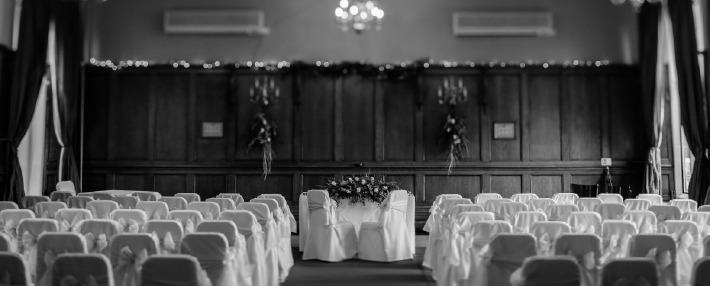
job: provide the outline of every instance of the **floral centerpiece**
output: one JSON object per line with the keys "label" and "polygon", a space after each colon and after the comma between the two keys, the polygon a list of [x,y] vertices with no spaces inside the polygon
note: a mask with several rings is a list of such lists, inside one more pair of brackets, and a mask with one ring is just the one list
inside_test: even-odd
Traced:
{"label": "floral centerpiece", "polygon": [[397,183],[393,181],[387,181],[384,176],[378,180],[372,175],[366,174],[364,175],[355,175],[345,176],[340,181],[333,178],[327,179],[326,185],[320,187],[326,190],[331,198],[337,201],[348,200],[352,203],[361,203],[364,205],[368,200],[379,204],[388,196],[390,191],[396,190],[400,189]]}

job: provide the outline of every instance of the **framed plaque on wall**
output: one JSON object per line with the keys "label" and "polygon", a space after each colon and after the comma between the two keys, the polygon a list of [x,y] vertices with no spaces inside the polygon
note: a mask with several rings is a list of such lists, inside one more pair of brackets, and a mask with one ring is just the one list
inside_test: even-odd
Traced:
{"label": "framed plaque on wall", "polygon": [[223,122],[204,122],[202,123],[202,127],[201,134],[202,138],[223,138]]}
{"label": "framed plaque on wall", "polygon": [[516,139],[515,122],[496,122],[493,126],[493,140],[512,140]]}

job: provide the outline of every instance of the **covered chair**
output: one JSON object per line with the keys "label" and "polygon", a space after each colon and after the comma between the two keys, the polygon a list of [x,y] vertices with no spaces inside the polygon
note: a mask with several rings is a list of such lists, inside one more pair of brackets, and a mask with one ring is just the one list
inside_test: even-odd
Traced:
{"label": "covered chair", "polygon": [[586,286],[594,286],[598,285],[599,269],[601,265],[601,261],[602,251],[601,252],[602,243],[600,237],[594,234],[564,234],[557,239],[554,248],[554,255],[567,255],[573,257],[579,266],[582,281],[581,285]]}
{"label": "covered chair", "polygon": [[150,234],[142,233],[121,233],[112,237],[110,243],[110,259],[113,270],[115,285],[123,285],[130,286],[139,285],[140,279],[140,269],[147,258],[151,255],[157,254],[159,249],[157,242]]}
{"label": "covered chair", "polygon": [[53,219],[24,219],[19,224],[17,228],[18,236],[17,252],[22,254],[27,262],[27,267],[34,280],[35,271],[37,262],[37,245],[40,235],[47,232],[57,232],[59,227],[57,222]]}
{"label": "covered chair", "polygon": [[358,249],[358,257],[363,260],[389,262],[409,259],[413,258],[414,252],[413,248],[409,246],[409,229],[406,223],[406,217],[408,197],[407,191],[403,190],[396,190],[389,193],[387,198],[380,204],[380,216],[377,222],[363,222],[361,225]]}
{"label": "covered chair", "polygon": [[552,255],[556,241],[562,234],[571,234],[571,228],[567,223],[556,221],[541,221],[533,224],[529,232],[537,239],[537,255],[548,256]]}
{"label": "covered chair", "polygon": [[705,257],[696,261],[693,268],[692,273],[692,277],[690,285],[695,286],[706,286],[710,284],[710,257]]}
{"label": "covered chair", "polygon": [[235,193],[222,193],[218,195],[217,194],[217,198],[226,198],[230,199],[234,202],[235,206],[239,205],[239,204],[244,202],[244,200],[241,194]]}
{"label": "covered chair", "polygon": [[492,212],[496,215],[496,219],[503,219],[500,217],[500,213],[501,205],[504,203],[510,203],[513,201],[511,200],[506,198],[502,198],[500,199],[492,199],[486,200],[484,204],[482,204],[483,206],[485,211]]}
{"label": "covered chair", "polygon": [[638,196],[637,194],[637,199],[647,200],[651,205],[662,205],[663,203],[663,199],[661,195],[657,194],[639,194]]}
{"label": "covered chair", "polygon": [[645,199],[626,199],[624,202],[627,211],[645,210],[649,210],[648,209],[651,205],[650,201]]}
{"label": "covered chair", "polygon": [[246,240],[246,247],[248,255],[248,268],[253,269],[252,280],[252,285],[257,286],[257,285],[274,286],[278,285],[278,277],[274,275],[267,278],[266,273],[276,273],[278,265],[276,260],[271,260],[268,265],[265,256],[264,235],[261,226],[254,215],[250,212],[245,210],[238,210],[236,211],[225,211],[220,214],[220,220],[226,220],[234,222],[239,230],[240,234],[243,234]]}
{"label": "covered chair", "polygon": [[584,211],[597,212],[599,207],[603,202],[601,199],[597,198],[581,198],[577,200],[577,204],[576,204],[580,211]]}
{"label": "covered chair", "polygon": [[169,211],[180,210],[185,210],[187,207],[187,202],[184,198],[180,197],[176,197],[164,196],[159,199],[160,202],[165,202],[168,206]]}
{"label": "covered chair", "polygon": [[578,212],[573,212],[568,218],[567,222],[570,226],[573,233],[582,234],[590,234],[601,235],[601,227],[602,221],[601,217],[598,213],[594,212],[585,212],[582,211]]}
{"label": "covered chair", "polygon": [[138,197],[132,196],[117,196],[112,198],[114,202],[118,203],[120,209],[135,209],[138,202],[140,201]]}
{"label": "covered chair", "polygon": [[225,236],[220,233],[197,233],[186,234],[181,245],[181,253],[194,256],[199,262],[202,269],[206,271],[209,278],[213,286],[225,286],[238,285],[237,283],[233,265],[229,258],[228,249],[228,242]]}
{"label": "covered chair", "polygon": [[36,285],[40,286],[47,285],[51,285],[52,277],[52,266],[58,255],[66,253],[86,253],[86,243],[83,236],[75,233],[64,233],[48,232],[40,235],[37,245],[36,272]]}
{"label": "covered chair", "polygon": [[112,199],[114,195],[110,193],[98,191],[99,192],[95,192],[91,193],[92,198],[95,200],[112,200]]}
{"label": "covered chair", "polygon": [[676,244],[674,240],[670,235],[664,234],[639,234],[631,238],[629,254],[632,257],[643,257],[653,259],[657,267],[655,272],[660,274],[658,285],[667,286],[677,286],[676,263]]}
{"label": "covered chair", "polygon": [[110,200],[95,200],[87,203],[87,208],[92,214],[93,218],[98,219],[110,219],[110,215],[112,211],[119,209],[119,205],[115,202]]}
{"label": "covered chair", "polygon": [[37,203],[42,202],[49,202],[51,201],[49,197],[45,196],[26,196],[22,198],[22,204],[24,209],[28,209],[34,211],[34,207]]}
{"label": "covered chair", "polygon": [[2,279],[5,280],[1,283],[8,285],[32,285],[32,279],[23,259],[19,254],[10,252],[0,252],[0,263],[3,267],[3,273]]}
{"label": "covered chair", "polygon": [[147,221],[147,216],[144,211],[136,209],[120,209],[112,212],[109,219],[116,221],[120,224],[121,228],[121,232],[128,233],[137,233],[141,231],[148,220]]}
{"label": "covered chair", "polygon": [[614,203],[623,204],[623,198],[621,194],[615,193],[601,193],[597,195],[597,198],[601,199],[604,203]]}
{"label": "covered chair", "polygon": [[66,209],[67,205],[62,202],[53,201],[51,202],[40,202],[35,205],[35,209],[36,217],[41,218],[54,218],[57,211],[62,209]]}
{"label": "covered chair", "polygon": [[19,209],[19,207],[15,202],[7,201],[0,201],[0,211],[2,211],[8,209]]}
{"label": "covered chair", "polygon": [[710,212],[710,205],[703,205],[698,208],[698,212]]}
{"label": "covered chair", "polygon": [[184,234],[184,231],[181,223],[174,220],[150,220],[144,224],[144,231],[153,235],[157,238],[160,250],[159,254],[176,254],[179,250],[181,240]]}
{"label": "covered chair", "polygon": [[0,252],[12,252],[14,251],[14,247],[11,245],[11,241],[9,236],[8,236],[4,233],[0,232]]}
{"label": "covered chair", "polygon": [[514,273],[511,277],[511,285],[516,286],[545,286],[549,285],[568,286],[576,286],[581,285],[581,275],[580,270],[574,258],[567,256],[562,256],[542,257],[537,256],[526,258],[523,263],[522,268]]}
{"label": "covered chair", "polygon": [[[488,271],[488,262],[491,256],[490,253],[491,245],[495,237],[502,234],[508,234],[512,233],[512,227],[509,222],[503,221],[481,221],[473,225],[471,240],[474,242],[464,244],[464,248],[459,252],[469,252],[470,260],[470,266],[467,272],[461,274],[461,277],[466,277],[465,285],[486,285],[486,274]],[[456,252],[452,250],[452,254]]]}
{"label": "covered chair", "polygon": [[617,220],[621,219],[625,211],[625,206],[620,203],[604,203],[599,206],[598,212],[603,220]]}
{"label": "covered chair", "polygon": [[218,204],[220,211],[236,210],[236,207],[234,203],[231,199],[225,198],[210,198],[205,201],[207,202],[213,202]]}
{"label": "covered chair", "polygon": [[460,194],[441,194],[436,197],[429,210],[429,215],[425,224],[423,230],[427,232],[431,232],[432,224],[435,216],[440,215],[438,214],[444,210],[441,208],[441,204],[444,199],[453,198],[462,198]]}
{"label": "covered chair", "polygon": [[201,201],[199,194],[193,193],[177,193],[173,196],[175,197],[179,197],[184,198],[187,202],[188,204],[192,202],[197,202]]}
{"label": "covered chair", "polygon": [[473,275],[477,274],[485,276],[486,285],[505,286],[510,285],[510,277],[517,269],[521,267],[525,259],[536,255],[535,238],[529,234],[499,234],[494,236],[489,246],[488,251],[482,254],[482,259],[481,263],[486,267],[486,271],[479,273],[473,273]]}
{"label": "covered chair", "polygon": [[160,193],[156,192],[146,191],[136,191],[131,194],[131,196],[137,197],[141,201],[158,201],[161,197]]}
{"label": "covered chair", "polygon": [[576,205],[570,204],[554,204],[556,205],[551,205],[547,207],[546,214],[549,221],[557,221],[566,222],[569,216],[574,212],[580,211],[579,210]]}
{"label": "covered chair", "polygon": [[531,227],[535,222],[542,221],[547,221],[547,217],[544,212],[536,211],[522,211],[517,213],[514,220],[512,224],[515,232],[522,233],[529,233]]}
{"label": "covered chair", "polygon": [[570,188],[571,192],[578,196],[578,198],[585,197],[596,197],[598,194],[598,184],[592,185],[586,185],[571,183]]}
{"label": "covered chair", "polygon": [[448,218],[452,213],[454,208],[459,205],[466,204],[464,205],[472,204],[471,200],[466,198],[447,198],[442,200],[442,202],[440,205],[440,210],[441,210],[438,214],[438,216],[434,218],[434,224],[438,224],[441,223],[443,218]]}
{"label": "covered chair", "polygon": [[70,208],[66,209],[62,209],[57,211],[54,218],[58,221],[61,232],[74,232],[76,229],[76,227],[81,221],[94,218],[89,210],[83,209],[79,209]]}
{"label": "covered chair", "polygon": [[245,210],[251,212],[255,217],[260,225],[263,232],[264,242],[265,260],[267,265],[266,270],[267,283],[272,282],[271,278],[279,281],[286,277],[281,275],[282,268],[280,261],[281,256],[280,252],[282,249],[280,248],[277,233],[276,224],[273,217],[266,204],[260,203],[245,202],[237,206],[238,210]]}
{"label": "covered chair", "polygon": [[105,255],[108,257],[110,254],[109,242],[113,236],[121,232],[121,226],[115,221],[108,219],[90,219],[80,222],[78,226],[77,225],[78,232],[84,236],[87,244],[87,253],[96,253]]}
{"label": "covered chair", "polygon": [[278,230],[277,232],[278,244],[280,249],[279,254],[280,252],[279,262],[285,273],[288,273],[294,262],[291,250],[291,242],[290,223],[284,215],[282,210],[277,200],[272,198],[255,198],[249,202],[263,203],[268,206],[276,224]]}
{"label": "covered chair", "polygon": [[66,203],[68,198],[75,195],[71,192],[67,191],[55,191],[51,193],[50,194],[50,200],[53,201],[62,202]]}
{"label": "covered chair", "polygon": [[536,199],[531,199],[528,204],[529,208],[529,210],[534,211],[540,211],[545,212],[550,205],[554,205],[555,203],[556,202],[552,199],[548,198],[540,198]]}
{"label": "covered chair", "polygon": [[552,198],[556,205],[557,204],[561,204],[576,205],[576,201],[579,199],[579,195],[574,193],[555,193]]}
{"label": "covered chair", "polygon": [[293,234],[297,232],[297,226],[295,218],[292,213],[286,200],[283,195],[279,194],[261,194],[258,198],[267,198],[274,199],[278,202],[279,206],[284,214],[284,215],[289,222],[290,230]]}
{"label": "covered chair", "polygon": [[84,209],[87,207],[88,202],[95,200],[91,197],[87,196],[72,196],[67,199],[67,205],[69,208]]}
{"label": "covered chair", "polygon": [[507,202],[499,205],[497,213],[497,219],[505,220],[513,224],[517,213],[524,211],[528,211],[528,207],[524,203],[518,202]]}
{"label": "covered chair", "polygon": [[213,202],[208,202],[194,201],[189,203],[188,202],[187,210],[195,210],[201,213],[204,220],[214,220],[218,218],[220,212],[220,208],[218,204]]}
{"label": "covered chair", "polygon": [[482,206],[474,204],[460,204],[455,206],[454,206],[451,212],[450,217],[453,221],[457,221],[459,219],[459,215],[466,212],[483,212],[484,210]]}
{"label": "covered chair", "polygon": [[52,285],[60,286],[69,285],[86,285],[109,286],[114,286],[115,284],[110,262],[106,255],[96,254],[65,253],[58,256],[52,266]]}
{"label": "covered chair", "polygon": [[681,219],[681,213],[680,209],[676,206],[670,205],[651,205],[648,210],[654,213],[655,216],[659,225],[668,220],[677,220]]}
{"label": "covered chair", "polygon": [[166,203],[158,201],[141,201],[136,204],[136,209],[142,210],[147,214],[148,220],[157,219],[166,219],[169,211],[168,205]]}
{"label": "covered chair", "polygon": [[633,222],[636,226],[640,234],[651,233],[656,233],[657,225],[657,220],[655,215],[653,212],[645,210],[634,210],[625,212],[621,219]]}
{"label": "covered chair", "polygon": [[517,202],[522,203],[527,205],[529,201],[533,199],[538,198],[538,195],[533,193],[519,193],[511,196],[511,199],[513,202]]}
{"label": "covered chair", "polygon": [[602,269],[601,284],[603,286],[636,285],[659,285],[659,276],[656,267],[655,259],[642,257],[629,258],[615,259],[605,264]]}
{"label": "covered chair", "polygon": [[682,218],[684,220],[692,221],[696,223],[700,234],[703,239],[706,237],[710,236],[710,212],[689,212],[684,214]]}
{"label": "covered chair", "polygon": [[[353,258],[358,250],[358,240],[356,230],[352,224],[347,222],[340,222],[336,214],[336,204],[329,197],[327,192],[322,190],[311,190],[307,192],[309,215],[309,229],[302,259],[304,260],[317,259],[330,262],[336,262]],[[261,218],[256,212],[257,219]],[[260,220],[263,228],[264,223]]]}
{"label": "covered chair", "polygon": [[678,207],[680,210],[681,214],[684,214],[690,212],[696,212],[698,207],[698,203],[696,201],[689,199],[674,199],[669,202],[669,205]]}
{"label": "covered chair", "polygon": [[475,204],[484,205],[487,200],[494,199],[501,199],[502,197],[500,194],[496,193],[480,193],[476,195],[474,201]]}
{"label": "covered chair", "polygon": [[616,220],[607,220],[602,223],[602,242],[603,254],[601,259],[602,263],[615,259],[628,257],[629,253],[629,246],[631,238],[638,233],[636,225],[632,221]]}
{"label": "covered chair", "polygon": [[64,192],[68,192],[72,194],[73,195],[77,195],[75,186],[73,182],[71,181],[61,181],[57,183],[55,187],[56,189],[56,191]]}
{"label": "covered chair", "polygon": [[155,255],[149,257],[143,264],[141,275],[141,281],[140,285],[182,286],[210,286],[211,282],[206,273],[202,269],[199,262],[195,257],[188,255]]}
{"label": "covered chair", "polygon": [[197,226],[197,233],[219,233],[225,236],[229,246],[228,251],[230,262],[233,268],[233,272],[236,276],[237,285],[252,285],[252,276],[253,272],[251,268],[249,268],[246,240],[244,236],[240,234],[235,223],[228,220],[215,220],[213,221],[204,221]]}
{"label": "covered chair", "polygon": [[702,256],[703,248],[697,225],[691,221],[669,220],[659,226],[658,232],[668,234],[674,239],[676,246],[676,257],[678,281],[678,285],[686,285],[690,283],[691,277],[691,272],[694,262]]}
{"label": "covered chair", "polygon": [[167,217],[168,220],[175,220],[181,224],[186,234],[194,232],[197,225],[203,221],[202,215],[199,211],[193,210],[176,210],[174,211],[170,211]]}
{"label": "covered chair", "polygon": [[0,211],[0,230],[10,238],[11,243],[13,252],[15,250],[17,245],[18,239],[22,239],[21,238],[22,233],[18,234],[17,228],[20,222],[25,219],[31,219],[35,218],[35,214],[31,210],[23,209],[10,209],[6,210]]}

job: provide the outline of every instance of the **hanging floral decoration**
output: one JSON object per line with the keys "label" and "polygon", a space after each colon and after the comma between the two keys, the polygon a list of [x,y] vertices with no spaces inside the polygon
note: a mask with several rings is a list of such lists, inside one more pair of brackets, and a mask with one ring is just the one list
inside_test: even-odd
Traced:
{"label": "hanging floral decoration", "polygon": [[464,156],[464,151],[468,154],[468,142],[466,135],[465,117],[456,115],[456,105],[466,102],[468,98],[468,92],[461,79],[456,80],[452,77],[444,79],[442,86],[439,87],[437,95],[439,104],[448,106],[448,112],[442,134],[441,142],[444,147],[447,154],[447,165],[448,175],[452,170]]}
{"label": "hanging floral decoration", "polygon": [[273,141],[277,134],[277,129],[276,125],[267,112],[269,107],[277,102],[280,93],[278,87],[275,85],[274,80],[268,77],[261,79],[257,78],[250,90],[250,102],[261,105],[261,112],[257,113],[252,121],[250,139],[247,145],[247,151],[251,150],[251,148],[257,145],[261,147],[262,151],[262,161],[263,177],[265,181],[271,170],[272,162],[275,156],[273,149]]}
{"label": "hanging floral decoration", "polygon": [[380,204],[388,196],[389,192],[400,189],[397,183],[393,181],[387,181],[384,176],[378,180],[374,176],[367,174],[361,174],[355,175],[344,176],[342,180],[337,180],[334,178],[328,178],[325,185],[319,187],[325,190],[329,193],[330,198],[339,202],[344,201],[349,201],[352,203],[361,203],[364,205],[368,200]]}

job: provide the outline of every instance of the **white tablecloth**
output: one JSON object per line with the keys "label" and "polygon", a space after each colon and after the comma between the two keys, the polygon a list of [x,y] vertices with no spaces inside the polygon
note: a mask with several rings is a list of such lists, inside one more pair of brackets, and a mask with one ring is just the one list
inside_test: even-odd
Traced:
{"label": "white tablecloth", "polygon": [[354,203],[349,200],[344,200],[337,203],[338,204],[337,210],[342,219],[353,224],[357,232],[359,233],[361,223],[366,222],[377,222],[379,217],[379,207],[377,203],[370,201],[366,201],[364,205],[362,202]]}

